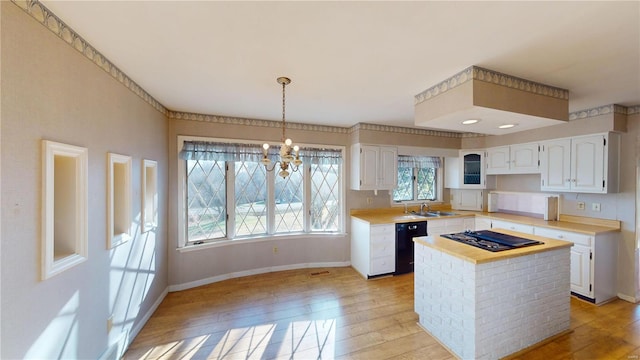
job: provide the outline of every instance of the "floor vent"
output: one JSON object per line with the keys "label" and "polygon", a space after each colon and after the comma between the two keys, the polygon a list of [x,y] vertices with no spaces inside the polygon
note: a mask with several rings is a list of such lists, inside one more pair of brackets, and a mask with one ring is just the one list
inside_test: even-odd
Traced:
{"label": "floor vent", "polygon": [[311,278],[312,277],[325,275],[329,275],[331,273],[328,271],[320,271],[318,272],[314,272],[310,273]]}

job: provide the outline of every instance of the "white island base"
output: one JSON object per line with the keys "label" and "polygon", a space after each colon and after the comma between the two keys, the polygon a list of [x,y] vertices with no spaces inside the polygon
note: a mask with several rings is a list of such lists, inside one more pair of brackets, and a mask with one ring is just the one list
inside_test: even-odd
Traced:
{"label": "white island base", "polygon": [[[450,246],[447,242],[455,242],[437,237],[415,238],[415,310],[419,316],[419,324],[460,359],[497,359],[514,353],[569,330],[570,322],[570,246],[548,248],[541,252],[523,253],[516,256],[489,252],[494,259],[487,260],[482,249],[471,249],[478,252],[480,261],[467,257],[470,246],[456,243]],[[461,246],[466,255],[458,256],[454,251]],[[442,249],[437,246],[443,241],[446,248]]]}

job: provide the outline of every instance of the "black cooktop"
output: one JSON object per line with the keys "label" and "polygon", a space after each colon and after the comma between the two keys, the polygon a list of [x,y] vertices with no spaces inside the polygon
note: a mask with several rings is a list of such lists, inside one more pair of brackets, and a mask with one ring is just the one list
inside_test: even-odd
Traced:
{"label": "black cooktop", "polygon": [[466,231],[461,233],[447,234],[440,235],[443,237],[456,241],[480,248],[490,251],[495,252],[518,248],[528,246],[543,244],[543,242],[538,241],[515,236],[496,232],[488,230],[483,230],[479,231]]}

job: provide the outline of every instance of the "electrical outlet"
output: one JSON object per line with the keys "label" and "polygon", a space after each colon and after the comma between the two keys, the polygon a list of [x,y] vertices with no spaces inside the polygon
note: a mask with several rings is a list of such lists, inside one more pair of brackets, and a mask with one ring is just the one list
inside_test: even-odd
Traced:
{"label": "electrical outlet", "polygon": [[368,205],[371,205],[373,202],[373,198],[371,197],[367,197],[367,198],[366,200]]}
{"label": "electrical outlet", "polygon": [[111,330],[113,326],[113,315],[112,315],[107,318],[107,332],[109,333]]}
{"label": "electrical outlet", "polygon": [[580,210],[585,210],[585,202],[581,201],[580,201],[578,202],[577,203],[577,209]]}
{"label": "electrical outlet", "polygon": [[601,204],[599,203],[592,203],[592,211],[599,212],[601,211]]}
{"label": "electrical outlet", "polygon": [[274,245],[273,249],[273,253],[276,254],[278,253],[278,247],[275,247]]}

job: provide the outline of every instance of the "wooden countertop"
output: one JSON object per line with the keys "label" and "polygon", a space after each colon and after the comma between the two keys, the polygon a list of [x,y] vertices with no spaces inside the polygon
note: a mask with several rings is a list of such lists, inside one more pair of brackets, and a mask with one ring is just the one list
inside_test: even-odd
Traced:
{"label": "wooden countertop", "polygon": [[511,258],[559,249],[573,246],[572,242],[558,240],[507,230],[500,229],[494,231],[498,232],[521,237],[534,240],[542,241],[544,244],[525,247],[497,252],[492,252],[452,240],[438,236],[427,236],[414,238],[415,243],[430,247],[451,255],[474,264],[486,263]]}
{"label": "wooden countertop", "polygon": [[616,220],[610,220],[563,215],[560,215],[560,221],[547,221],[539,218],[503,213],[493,213],[472,211],[452,210],[446,210],[458,214],[453,216],[427,217],[409,214],[404,214],[402,209],[398,208],[357,210],[351,212],[351,216],[367,222],[372,225],[383,224],[415,222],[416,221],[435,221],[446,219],[465,217],[472,217],[476,216],[499,220],[503,220],[526,225],[537,226],[581,233],[594,236],[603,233],[620,231],[620,222]]}

